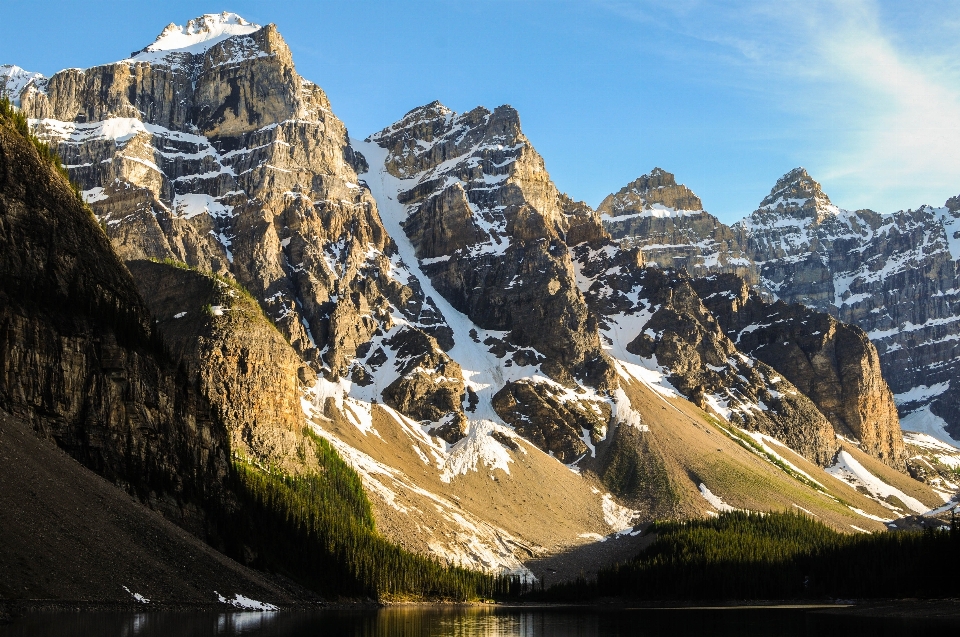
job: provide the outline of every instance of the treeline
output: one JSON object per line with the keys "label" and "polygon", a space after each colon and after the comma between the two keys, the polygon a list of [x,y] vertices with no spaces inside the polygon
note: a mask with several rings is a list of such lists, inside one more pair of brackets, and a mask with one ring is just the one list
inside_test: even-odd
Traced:
{"label": "treeline", "polygon": [[320,469],[317,473],[294,477],[240,461],[236,462],[233,489],[239,499],[233,507],[220,509],[217,527],[221,529],[225,552],[255,568],[282,574],[325,595],[387,599],[439,599],[461,601],[491,598],[509,593],[512,581],[508,578],[444,564],[435,559],[411,553],[381,537],[376,531],[370,505],[357,474],[340,457],[327,441],[309,432],[305,432],[313,442]]}
{"label": "treeline", "polygon": [[918,597],[947,597],[960,595],[960,531],[955,524],[948,530],[929,528],[922,532],[888,532],[848,535],[839,533],[819,522],[796,512],[760,514],[736,511],[708,520],[654,523],[648,531],[658,534],[656,540],[634,559],[599,571],[596,581],[581,580],[551,588],[544,594],[555,599],[584,599],[597,596],[632,597],[652,600],[675,599],[790,599]]}
{"label": "treeline", "polygon": [[16,109],[7,97],[3,95],[0,99],[0,118],[10,123],[17,131],[31,142],[42,159],[61,175],[71,186],[77,198],[83,202],[79,186],[70,179],[67,169],[63,166],[60,158],[55,149],[45,142],[30,133],[27,119],[20,110]]}

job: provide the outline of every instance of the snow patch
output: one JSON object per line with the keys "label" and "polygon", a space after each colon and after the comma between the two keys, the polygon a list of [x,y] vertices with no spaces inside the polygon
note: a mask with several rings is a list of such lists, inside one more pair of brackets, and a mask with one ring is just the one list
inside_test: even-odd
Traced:
{"label": "snow patch", "polygon": [[841,450],[835,464],[825,469],[826,472],[855,488],[863,487],[881,504],[889,508],[895,508],[884,500],[893,495],[916,514],[923,514],[931,509],[918,500],[907,495],[897,488],[887,484],[871,473],[865,468],[850,454],[846,450]]}
{"label": "snow patch", "polygon": [[612,495],[608,493],[602,496],[602,509],[605,522],[616,532],[632,529],[633,522],[641,513],[620,505],[615,502]]}
{"label": "snow patch", "polygon": [[960,441],[953,438],[946,431],[947,423],[941,418],[932,412],[929,404],[920,409],[909,414],[901,419],[901,429],[905,432],[916,432],[921,434],[925,434],[954,447],[960,448]]}
{"label": "snow patch", "polygon": [[243,610],[261,611],[268,612],[278,611],[279,609],[276,605],[252,599],[238,593],[234,595],[233,599],[227,599],[216,591],[213,591],[220,603],[227,604]]}
{"label": "snow patch", "polygon": [[129,594],[138,602],[145,604],[149,604],[150,600],[142,595],[141,594],[132,592],[125,584],[122,588]]}
{"label": "snow patch", "polygon": [[144,53],[179,51],[195,54],[202,53],[221,41],[234,36],[251,34],[259,30],[261,26],[247,21],[238,15],[226,11],[219,14],[208,14],[192,19],[184,27],[172,23],[165,28],[153,43],[145,48],[142,53],[132,59],[148,58]]}
{"label": "snow patch", "polygon": [[707,488],[705,484],[701,482],[699,486],[700,491],[705,500],[719,512],[730,512],[739,510],[727,504],[718,496],[714,494]]}

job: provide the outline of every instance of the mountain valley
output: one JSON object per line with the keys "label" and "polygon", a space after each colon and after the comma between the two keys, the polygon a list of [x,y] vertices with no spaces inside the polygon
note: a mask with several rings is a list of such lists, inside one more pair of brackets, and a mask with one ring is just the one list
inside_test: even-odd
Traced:
{"label": "mountain valley", "polygon": [[[0,122],[0,413],[4,437],[32,429],[41,440],[22,445],[67,464],[55,447],[137,499],[152,524],[177,524],[170,533],[231,565],[233,592],[279,605],[310,597],[290,579],[333,598],[328,585],[313,586],[257,532],[229,530],[256,497],[251,484],[301,485],[320,476],[337,477],[335,503],[359,544],[437,560],[417,571],[461,567],[533,581],[570,579],[635,555],[652,521],[708,518],[727,511],[800,511],[843,533],[884,532],[917,516],[948,519],[960,488],[956,384],[959,202],[888,214],[837,209],[803,168],[786,173],[754,212],[730,227],[712,216],[693,192],[659,167],[606,198],[596,210],[560,192],[510,106],[456,113],[436,101],[416,108],[366,139],[352,138],[321,87],[297,75],[291,51],[277,30],[225,12],[166,27],[153,44],[118,62],[44,76],[0,65],[0,93],[25,120],[30,135]],[[77,191],[44,160],[44,143],[58,156]],[[72,584],[34,588],[52,599],[77,595]],[[376,595],[350,570],[351,596]],[[23,576],[0,549],[4,581]],[[216,598],[202,581],[183,596]]]}

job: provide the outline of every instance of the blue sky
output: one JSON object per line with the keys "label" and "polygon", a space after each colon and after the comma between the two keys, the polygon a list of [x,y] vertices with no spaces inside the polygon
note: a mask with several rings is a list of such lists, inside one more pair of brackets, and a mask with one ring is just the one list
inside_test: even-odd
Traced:
{"label": "blue sky", "polygon": [[796,166],[806,166],[838,206],[890,212],[927,203],[938,205],[960,192],[960,1],[931,0],[921,3],[862,0],[749,2],[586,0],[575,2],[532,0],[348,2],[85,2],[9,1],[0,24],[0,61],[48,74],[66,67],[85,67],[120,59],[150,43],[168,22],[180,24],[200,14],[230,10],[260,24],[275,23],[291,47],[299,73],[323,87],[353,136],[363,137],[395,121],[411,108],[438,99],[456,111],[508,103],[519,109],[524,130],[542,155],[558,188],[595,206],[607,195],[657,165],[672,172],[700,196],[706,209],[730,223],[754,209],[779,176]]}

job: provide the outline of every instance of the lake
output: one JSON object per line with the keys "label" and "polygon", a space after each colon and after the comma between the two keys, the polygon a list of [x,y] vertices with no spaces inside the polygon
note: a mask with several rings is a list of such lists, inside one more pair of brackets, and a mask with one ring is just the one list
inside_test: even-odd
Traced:
{"label": "lake", "polygon": [[122,613],[118,612],[40,613],[29,615],[0,628],[0,636],[115,637],[297,637],[320,636],[381,637],[490,637],[511,636],[534,637],[695,636],[736,635],[740,637],[781,636],[871,635],[928,634],[932,627],[913,620],[859,618],[825,613],[810,607],[639,609],[468,607],[396,607],[366,611],[324,611],[242,612],[228,613],[186,612]]}

